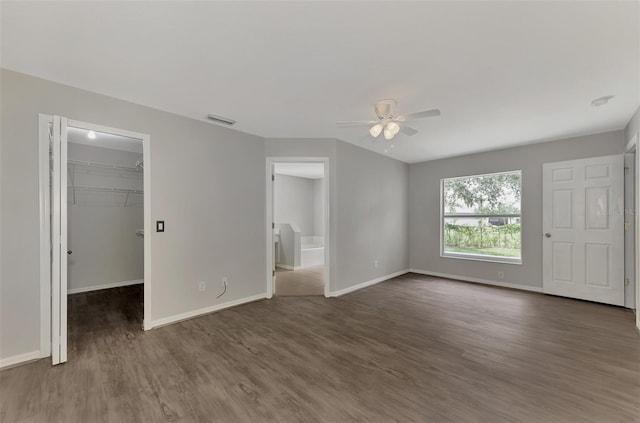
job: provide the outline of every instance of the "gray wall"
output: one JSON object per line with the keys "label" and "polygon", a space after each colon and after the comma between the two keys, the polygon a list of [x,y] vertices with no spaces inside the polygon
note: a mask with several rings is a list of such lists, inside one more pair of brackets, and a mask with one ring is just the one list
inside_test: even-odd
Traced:
{"label": "gray wall", "polygon": [[325,216],[324,215],[325,208],[324,193],[324,182],[323,178],[313,179],[313,191],[314,213],[314,235],[322,236],[324,233]]}
{"label": "gray wall", "polygon": [[[151,143],[150,160],[151,166],[151,218],[166,220],[166,233],[150,233],[153,259],[151,289],[152,315],[147,317],[154,320],[265,292],[265,201],[264,144],[261,138],[116,99],[2,69],[0,77],[2,87],[1,108],[1,201],[0,340],[0,359],[40,350],[39,220],[38,211],[38,113],[57,114],[78,120],[150,134]],[[222,289],[221,278],[229,277],[229,289],[221,299],[215,299]],[[202,280],[211,282],[208,291],[199,292],[197,283]]]}
{"label": "gray wall", "polygon": [[[409,165],[409,182],[410,268],[459,276],[542,288],[542,163],[618,154],[623,153],[625,142],[623,130],[601,134],[572,138],[564,140],[518,147]],[[515,170],[522,169],[522,265],[483,262],[440,257],[440,178]],[[498,280],[498,271],[504,271],[504,280]]]}
{"label": "gray wall", "polygon": [[296,224],[300,231],[302,236],[315,235],[314,180],[312,179],[286,175],[276,174],[274,185],[274,217],[275,223],[291,223]]}
{"label": "gray wall", "polygon": [[[73,190],[68,189],[68,248],[74,252],[68,258],[68,288],[72,290],[82,288],[88,288],[111,283],[141,280],[144,276],[144,241],[136,236],[135,231],[144,227],[143,195],[130,195],[125,208],[126,194],[77,190],[75,194],[75,206]],[[139,172],[125,172],[93,167],[77,166],[74,172],[75,185],[133,189],[143,190],[143,174]],[[92,146],[69,143],[68,153],[71,160],[87,161],[118,166],[134,167],[141,154]]]}
{"label": "gray wall", "polygon": [[[410,165],[339,140],[336,146],[336,173],[338,184],[337,200],[338,204],[337,225],[337,240],[340,258],[337,264],[337,285],[333,289],[343,289],[364,282],[407,269],[409,264],[408,259],[408,174]],[[374,260],[378,260],[378,268],[374,267]]]}
{"label": "gray wall", "polygon": [[[331,288],[333,292],[396,272],[408,269],[408,165],[404,163],[359,147],[335,139],[266,139],[265,156],[278,157],[330,157],[329,183],[330,187],[330,232]],[[374,268],[374,260],[379,260],[378,268]]]}

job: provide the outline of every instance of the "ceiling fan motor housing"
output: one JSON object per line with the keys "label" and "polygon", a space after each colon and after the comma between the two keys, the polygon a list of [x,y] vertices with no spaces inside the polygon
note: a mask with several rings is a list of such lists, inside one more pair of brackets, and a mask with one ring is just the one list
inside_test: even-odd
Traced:
{"label": "ceiling fan motor housing", "polygon": [[397,116],[397,101],[392,99],[383,99],[376,103],[374,108],[375,112],[379,119],[391,119]]}

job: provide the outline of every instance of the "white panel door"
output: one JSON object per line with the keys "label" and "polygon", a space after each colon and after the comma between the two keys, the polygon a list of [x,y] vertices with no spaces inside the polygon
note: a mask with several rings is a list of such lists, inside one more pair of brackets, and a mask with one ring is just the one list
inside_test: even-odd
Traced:
{"label": "white panel door", "polygon": [[52,174],[51,199],[52,219],[51,223],[52,263],[51,269],[52,297],[52,361],[54,365],[66,362],[67,358],[67,119],[54,115],[51,136],[51,159]]}
{"label": "white panel door", "polygon": [[624,155],[618,155],[543,164],[543,287],[544,293],[616,305],[624,305]]}

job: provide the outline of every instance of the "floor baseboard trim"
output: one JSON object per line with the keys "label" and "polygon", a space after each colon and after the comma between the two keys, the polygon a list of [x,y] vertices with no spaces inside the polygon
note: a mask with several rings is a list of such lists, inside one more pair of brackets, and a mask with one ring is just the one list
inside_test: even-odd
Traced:
{"label": "floor baseboard trim", "polygon": [[542,293],[543,289],[540,287],[536,287],[496,281],[470,277],[448,274],[417,269],[410,269],[409,272],[424,275],[444,278],[463,281],[508,288]]}
{"label": "floor baseboard trim", "polygon": [[295,271],[297,270],[301,270],[304,268],[301,266],[292,266],[284,264],[276,264],[277,269],[278,268],[281,268],[287,270],[291,270]]}
{"label": "floor baseboard trim", "polygon": [[129,281],[117,282],[86,287],[68,289],[67,293],[70,295],[73,294],[100,290],[113,288],[133,285],[145,283],[143,279],[138,280],[133,280]]}
{"label": "floor baseboard trim", "polygon": [[37,360],[41,358],[41,352],[38,350],[2,359],[0,359],[0,369],[6,369],[17,366],[25,364]]}
{"label": "floor baseboard trim", "polygon": [[267,298],[266,293],[256,295],[236,300],[231,301],[224,303],[187,312],[155,320],[151,322],[151,329],[171,324],[212,313],[218,311],[244,304],[261,300]]}
{"label": "floor baseboard trim", "polygon": [[400,271],[371,280],[363,282],[353,286],[329,293],[329,297],[339,297],[358,290],[374,285],[379,283],[405,274],[410,272],[409,268],[404,270]]}

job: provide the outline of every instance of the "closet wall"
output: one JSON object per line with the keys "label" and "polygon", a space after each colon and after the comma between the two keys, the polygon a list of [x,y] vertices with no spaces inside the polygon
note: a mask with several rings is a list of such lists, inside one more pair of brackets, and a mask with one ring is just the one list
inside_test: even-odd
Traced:
{"label": "closet wall", "polygon": [[[68,288],[71,293],[142,282],[144,266],[144,252],[143,239],[136,235],[136,230],[144,228],[143,187],[143,172],[134,170],[137,162],[143,154],[119,150],[69,143],[68,226],[68,248],[72,251],[68,263]],[[84,162],[96,163],[129,168],[133,170],[116,169],[86,164]],[[95,187],[118,189],[114,192],[109,192]]]}

